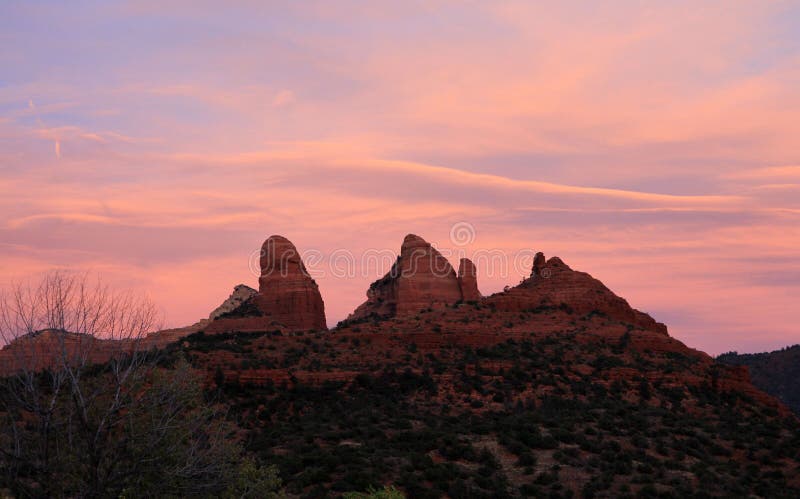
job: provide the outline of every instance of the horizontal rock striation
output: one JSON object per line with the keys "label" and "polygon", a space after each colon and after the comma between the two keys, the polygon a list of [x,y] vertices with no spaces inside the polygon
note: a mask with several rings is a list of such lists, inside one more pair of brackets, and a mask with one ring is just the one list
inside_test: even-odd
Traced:
{"label": "horizontal rock striation", "polygon": [[327,329],[323,301],[317,284],[309,274],[295,246],[283,236],[273,235],[266,240],[262,246],[260,263],[261,271],[258,294],[252,297],[253,302],[260,312],[271,320],[294,330]]}
{"label": "horizontal rock striation", "polygon": [[367,292],[367,300],[350,315],[349,320],[361,319],[372,316],[379,317],[387,317],[414,314],[429,308],[438,308],[458,302],[462,297],[458,276],[445,257],[421,237],[410,233],[404,239],[399,257],[386,275],[372,284]]}

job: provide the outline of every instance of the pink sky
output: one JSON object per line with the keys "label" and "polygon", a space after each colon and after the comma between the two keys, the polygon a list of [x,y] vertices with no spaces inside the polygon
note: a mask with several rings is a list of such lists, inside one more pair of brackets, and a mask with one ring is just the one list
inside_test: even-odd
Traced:
{"label": "pink sky", "polygon": [[[247,264],[266,236],[280,233],[322,260],[314,264],[331,326],[363,302],[368,284],[388,268],[356,269],[356,276],[337,276],[326,262],[347,250],[358,258],[369,250],[397,251],[405,233],[417,233],[457,257],[495,249],[510,256],[539,249],[597,277],[632,304],[668,324],[672,336],[711,353],[766,350],[800,342],[795,310],[800,287],[800,7],[795,2],[602,2],[561,2],[551,7],[527,2],[233,2],[221,10],[209,2],[9,2],[0,4],[0,285],[62,267],[93,270],[118,286],[145,291],[163,308],[168,326],[184,325],[205,316],[239,283],[258,285]],[[479,267],[479,286],[486,295],[520,280],[519,272],[490,276]],[[463,247],[450,241],[450,228],[460,221],[474,227],[474,241]]]}

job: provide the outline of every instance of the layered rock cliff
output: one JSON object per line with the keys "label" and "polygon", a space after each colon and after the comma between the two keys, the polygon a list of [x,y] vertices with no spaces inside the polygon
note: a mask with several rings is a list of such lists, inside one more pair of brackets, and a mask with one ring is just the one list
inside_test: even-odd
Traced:
{"label": "layered rock cliff", "polygon": [[385,276],[371,284],[367,292],[367,300],[354,311],[348,319],[353,320],[372,316],[379,317],[387,317],[413,314],[429,308],[440,308],[463,299],[457,274],[445,257],[437,250],[422,238],[411,233],[404,238],[399,256],[390,270]]}

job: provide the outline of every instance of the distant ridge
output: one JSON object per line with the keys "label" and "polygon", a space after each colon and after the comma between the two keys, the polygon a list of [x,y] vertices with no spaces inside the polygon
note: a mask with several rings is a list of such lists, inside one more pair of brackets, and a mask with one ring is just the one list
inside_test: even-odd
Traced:
{"label": "distant ridge", "polygon": [[792,346],[770,352],[750,354],[739,354],[735,352],[726,353],[716,357],[718,361],[725,364],[747,367],[754,385],[765,392],[776,397],[782,401],[796,413],[800,416],[800,345]]}

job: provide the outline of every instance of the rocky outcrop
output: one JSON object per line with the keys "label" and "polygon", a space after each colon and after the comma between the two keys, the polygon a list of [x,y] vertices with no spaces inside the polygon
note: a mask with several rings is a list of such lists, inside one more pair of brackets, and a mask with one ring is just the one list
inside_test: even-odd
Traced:
{"label": "rocky outcrop", "polygon": [[307,271],[298,251],[292,243],[283,236],[273,235],[266,240],[262,246],[260,263],[261,271],[258,294],[250,298],[258,310],[268,319],[294,330],[327,329],[323,301],[317,284]]}
{"label": "rocky outcrop", "polygon": [[372,316],[379,317],[399,316],[417,313],[421,310],[441,307],[458,302],[462,297],[458,276],[445,257],[421,237],[410,233],[404,239],[399,256],[389,272],[383,277],[372,284],[367,292],[367,301],[357,308],[348,319],[353,320]]}
{"label": "rocky outcrop", "polygon": [[327,330],[323,301],[316,282],[310,277],[295,246],[285,237],[275,235],[267,239],[262,246],[260,263],[261,269],[258,291],[244,284],[237,285],[230,296],[218,307],[211,312],[208,319],[204,319],[190,326],[160,331],[148,335],[145,341],[148,346],[162,347],[181,338],[200,331],[210,334],[241,332],[320,330]]}
{"label": "rocky outcrop", "polygon": [[541,276],[543,270],[546,264],[546,258],[542,252],[536,252],[534,259],[532,269],[530,276],[532,277]]}
{"label": "rocky outcrop", "polygon": [[237,309],[245,302],[257,295],[258,291],[244,284],[236,285],[231,295],[218,307],[210,313],[209,320],[214,320]]}
{"label": "rocky outcrop", "polygon": [[666,327],[648,315],[633,308],[599,281],[586,273],[573,270],[558,257],[547,259],[541,251],[535,254],[529,278],[517,286],[487,298],[482,298],[477,286],[476,267],[468,258],[461,259],[457,276],[443,256],[421,237],[411,234],[404,239],[400,255],[389,272],[371,285],[367,293],[367,300],[352,313],[347,320],[356,320],[371,317],[385,318],[416,314],[422,310],[441,308],[445,305],[460,301],[468,302],[479,301],[498,311],[526,313],[560,310],[571,315],[595,315],[661,334],[667,335]]}
{"label": "rocky outcrop", "polygon": [[542,253],[538,253],[534,260],[531,276],[518,286],[488,298],[490,305],[500,310],[513,311],[544,311],[550,309],[558,309],[581,315],[591,314],[598,315],[645,329],[667,334],[666,325],[657,322],[650,316],[631,307],[626,300],[616,295],[601,282],[586,273],[573,270],[558,257],[553,257],[546,261]]}
{"label": "rocky outcrop", "polygon": [[473,262],[465,257],[460,260],[458,275],[458,280],[461,291],[462,300],[466,302],[473,301],[481,300],[481,295],[478,289],[477,282],[477,271]]}
{"label": "rocky outcrop", "polygon": [[[238,284],[234,289],[230,296],[209,314],[208,318],[202,319],[189,326],[168,329],[149,333],[143,340],[143,344],[148,348],[161,348],[182,338],[201,331],[217,328],[216,323],[232,315],[236,316],[246,307],[251,304],[253,299],[258,293],[255,289],[243,284]],[[253,304],[250,309],[256,309]]]}

